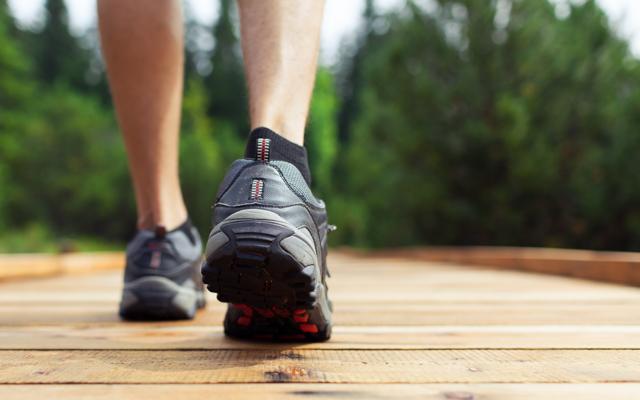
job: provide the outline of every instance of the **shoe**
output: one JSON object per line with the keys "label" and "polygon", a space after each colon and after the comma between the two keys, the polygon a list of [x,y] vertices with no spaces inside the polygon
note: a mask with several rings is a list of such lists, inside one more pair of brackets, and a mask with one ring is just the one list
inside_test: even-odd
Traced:
{"label": "shoe", "polygon": [[154,231],[141,229],[127,247],[124,286],[119,311],[120,317],[130,320],[173,320],[193,318],[197,309],[206,306],[200,272],[202,245],[197,231],[188,221],[179,228],[168,232],[162,227],[157,227]]}
{"label": "shoe", "polygon": [[235,161],[221,184],[213,210],[213,228],[209,236],[202,269],[203,279],[209,291],[217,293],[218,300],[230,303],[224,322],[225,332],[229,337],[292,341],[321,341],[329,339],[331,332],[331,304],[327,296],[326,278],[327,233],[332,227],[328,225],[325,204],[314,196],[301,173],[293,164],[279,160],[269,160],[270,139],[260,137],[256,142],[256,159],[242,159]]}

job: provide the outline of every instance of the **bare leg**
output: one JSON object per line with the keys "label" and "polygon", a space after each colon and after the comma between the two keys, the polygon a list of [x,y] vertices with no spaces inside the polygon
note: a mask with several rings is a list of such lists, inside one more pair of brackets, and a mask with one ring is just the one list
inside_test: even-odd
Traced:
{"label": "bare leg", "polygon": [[289,140],[298,144],[303,143],[306,120],[315,77],[324,1],[320,0],[301,1],[297,0],[239,0],[243,52],[250,99],[250,114],[252,128],[263,126],[274,130]]}
{"label": "bare leg", "polygon": [[151,228],[157,225],[163,225],[170,229],[183,222],[187,215],[180,188],[178,172],[178,148],[180,109],[183,81],[183,26],[180,0],[99,0],[98,9],[102,48],[106,63],[112,93],[120,126],[123,133],[137,202],[139,228]]}

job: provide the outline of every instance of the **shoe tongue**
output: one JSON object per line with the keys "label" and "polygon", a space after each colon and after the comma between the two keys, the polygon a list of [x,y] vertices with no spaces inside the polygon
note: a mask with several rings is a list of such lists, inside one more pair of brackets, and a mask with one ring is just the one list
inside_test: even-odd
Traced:
{"label": "shoe tongue", "polygon": [[187,218],[182,224],[175,228],[171,230],[167,230],[166,226],[162,225],[158,225],[152,230],[149,231],[154,234],[154,239],[159,240],[165,240],[168,236],[178,232],[182,232],[189,240],[194,246],[197,242],[197,239],[194,235],[194,227],[190,219],[191,218]]}

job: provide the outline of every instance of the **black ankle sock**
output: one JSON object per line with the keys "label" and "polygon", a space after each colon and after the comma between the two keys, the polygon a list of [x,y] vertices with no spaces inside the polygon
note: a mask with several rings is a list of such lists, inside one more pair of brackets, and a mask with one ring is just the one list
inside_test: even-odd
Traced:
{"label": "black ankle sock", "polygon": [[281,136],[275,132],[265,127],[260,127],[253,130],[250,134],[247,143],[245,153],[245,158],[258,159],[258,139],[262,138],[269,139],[268,154],[268,159],[273,160],[279,160],[288,162],[296,166],[303,176],[308,185],[311,183],[311,175],[308,163],[308,158],[306,148],[290,141]]}
{"label": "black ankle sock", "polygon": [[192,231],[193,225],[189,217],[188,217],[182,224],[175,228],[170,231],[166,231],[165,227],[160,225],[156,227],[154,231],[156,238],[163,238],[169,233],[177,231],[182,231],[189,239],[195,245],[196,239]]}

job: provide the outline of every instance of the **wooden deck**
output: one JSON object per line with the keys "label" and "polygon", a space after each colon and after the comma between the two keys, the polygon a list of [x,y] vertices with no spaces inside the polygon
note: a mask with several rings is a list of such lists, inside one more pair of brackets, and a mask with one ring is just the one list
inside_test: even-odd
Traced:
{"label": "wooden deck", "polygon": [[275,399],[374,399],[378,398],[467,400],[478,399],[640,399],[640,289],[559,277],[387,258],[365,258],[336,254],[330,258],[333,275],[329,289],[335,304],[334,338],[325,344],[273,345],[230,340],[223,337],[221,323],[224,307],[211,298],[207,309],[192,322],[122,323],[115,314],[121,283],[119,271],[103,271],[86,275],[4,282],[0,289],[0,399],[107,398],[200,399],[204,398]]}

